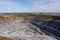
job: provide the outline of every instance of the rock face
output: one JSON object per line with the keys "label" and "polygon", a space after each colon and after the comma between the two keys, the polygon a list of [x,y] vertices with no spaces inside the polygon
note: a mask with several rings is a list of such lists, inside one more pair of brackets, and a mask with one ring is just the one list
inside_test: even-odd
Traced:
{"label": "rock face", "polygon": [[[11,40],[13,39],[14,40],[56,40],[54,37],[46,35],[42,32],[41,33],[43,34],[39,34],[33,27],[29,22],[31,18],[32,17],[24,17],[26,16],[22,17],[17,17],[13,16],[15,17],[12,16],[10,17],[1,17],[0,20],[0,36],[7,37],[7,39],[8,40],[10,40],[8,38],[13,38]],[[3,39],[4,39],[4,38],[3,37]]]}

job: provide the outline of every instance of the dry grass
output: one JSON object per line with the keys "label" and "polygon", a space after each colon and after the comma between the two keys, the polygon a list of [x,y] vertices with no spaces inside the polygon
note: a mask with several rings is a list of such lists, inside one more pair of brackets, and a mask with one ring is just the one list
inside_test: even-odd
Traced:
{"label": "dry grass", "polygon": [[32,16],[24,15],[11,15],[13,16],[9,15],[4,15],[6,16],[0,16],[0,20],[5,20],[10,19],[8,20],[13,20],[18,19],[16,20],[21,19],[32,18]]}
{"label": "dry grass", "polygon": [[12,38],[2,37],[0,37],[0,40],[14,40]]}

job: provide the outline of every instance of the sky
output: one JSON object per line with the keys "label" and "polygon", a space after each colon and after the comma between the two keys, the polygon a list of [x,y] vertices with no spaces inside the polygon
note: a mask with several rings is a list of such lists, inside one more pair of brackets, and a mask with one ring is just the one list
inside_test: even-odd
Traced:
{"label": "sky", "polygon": [[7,13],[12,12],[60,12],[60,0],[0,0],[0,13],[2,13],[9,12]]}

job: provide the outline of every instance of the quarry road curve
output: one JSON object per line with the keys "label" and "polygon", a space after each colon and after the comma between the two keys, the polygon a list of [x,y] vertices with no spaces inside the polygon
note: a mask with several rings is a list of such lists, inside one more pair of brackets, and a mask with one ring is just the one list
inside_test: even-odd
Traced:
{"label": "quarry road curve", "polygon": [[[14,40],[19,40],[20,38],[21,40],[57,40],[57,39],[51,36],[46,35],[44,32],[41,31],[40,29],[40,33],[37,32],[33,25],[31,25],[31,23],[28,20],[20,19],[19,20],[0,20],[0,36],[4,36],[4,37],[11,37],[11,38],[14,38]],[[41,34],[40,34],[41,33]]]}

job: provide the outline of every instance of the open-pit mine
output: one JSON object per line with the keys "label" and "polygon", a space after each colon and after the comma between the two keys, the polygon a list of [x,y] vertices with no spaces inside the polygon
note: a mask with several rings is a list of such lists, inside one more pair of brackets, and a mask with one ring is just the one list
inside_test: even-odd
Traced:
{"label": "open-pit mine", "polygon": [[[47,35],[39,29],[37,28],[35,28],[35,26],[31,24],[31,23],[33,16],[31,16],[21,15],[23,16],[19,15],[21,16],[15,15],[3,15],[5,16],[0,16],[0,40],[57,40],[55,37]],[[39,32],[38,33],[38,31],[39,31]]]}

